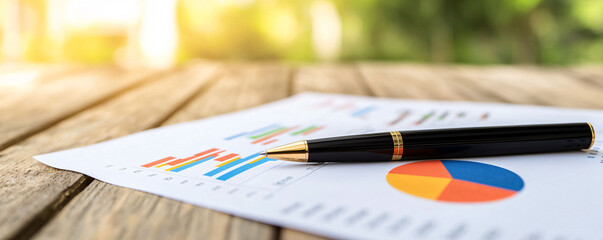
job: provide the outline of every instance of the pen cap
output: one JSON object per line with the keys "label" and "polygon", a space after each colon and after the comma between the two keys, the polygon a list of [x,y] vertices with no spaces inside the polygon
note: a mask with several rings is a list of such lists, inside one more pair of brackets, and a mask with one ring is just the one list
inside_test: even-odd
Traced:
{"label": "pen cap", "polygon": [[401,131],[403,146],[402,160],[425,159],[454,158],[485,156],[505,155],[550,152],[570,151],[590,148],[594,141],[594,131],[590,123],[572,123],[568,124],[526,125],[498,127],[463,128],[409,131]]}

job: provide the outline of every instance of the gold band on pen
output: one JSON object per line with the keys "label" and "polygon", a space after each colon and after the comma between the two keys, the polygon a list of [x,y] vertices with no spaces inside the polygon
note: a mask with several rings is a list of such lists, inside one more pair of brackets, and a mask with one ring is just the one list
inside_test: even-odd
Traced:
{"label": "gold band on pen", "polygon": [[595,139],[595,134],[593,126],[589,123],[586,123],[589,125],[591,132],[591,137],[592,137],[590,146],[587,148],[589,149],[594,145]]}
{"label": "gold band on pen", "polygon": [[391,131],[390,133],[392,137],[394,150],[393,148],[392,162],[393,161],[399,160],[402,158],[403,150],[403,141],[401,133],[397,131]]}
{"label": "gold band on pen", "polygon": [[266,150],[265,156],[269,158],[299,162],[308,162],[309,156],[309,151],[308,144],[306,140],[295,142]]}

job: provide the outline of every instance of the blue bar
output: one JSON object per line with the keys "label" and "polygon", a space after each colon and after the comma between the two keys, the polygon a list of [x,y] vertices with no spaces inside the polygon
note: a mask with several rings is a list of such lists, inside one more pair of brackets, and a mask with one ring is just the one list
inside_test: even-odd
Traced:
{"label": "blue bar", "polygon": [[188,164],[172,170],[170,171],[174,172],[179,172],[183,170],[187,169],[194,166],[212,159],[216,157],[215,156],[212,156],[204,158],[194,161],[196,162],[190,163]]}
{"label": "blue bar", "polygon": [[220,180],[225,181],[241,173],[245,172],[245,171],[257,166],[269,161],[276,161],[275,159],[265,158],[252,163],[249,163],[241,166],[217,178],[217,180]]}
{"label": "blue bar", "polygon": [[244,133],[241,133],[225,138],[225,140],[231,140],[237,138],[241,136],[243,136],[247,134],[247,132],[242,132]]}
{"label": "blue bar", "polygon": [[227,164],[221,167],[215,169],[203,175],[208,176],[213,176],[226,170],[239,164],[248,160],[253,159],[259,157],[259,153],[258,153],[242,158]]}
{"label": "blue bar", "polygon": [[363,115],[375,109],[375,107],[371,106],[364,108],[357,111],[351,114],[355,117]]}

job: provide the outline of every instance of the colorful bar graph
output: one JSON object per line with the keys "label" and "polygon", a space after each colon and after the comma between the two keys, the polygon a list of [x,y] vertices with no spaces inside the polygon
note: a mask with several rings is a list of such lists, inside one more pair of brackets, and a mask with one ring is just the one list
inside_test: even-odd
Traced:
{"label": "colorful bar graph", "polygon": [[201,159],[206,159],[204,158],[212,157],[214,158],[220,156],[218,155],[224,152],[224,150],[217,152],[207,155],[204,156],[199,159],[197,159],[190,161],[179,164],[171,168],[166,169],[166,171],[170,171],[174,169],[178,168],[182,166],[184,166],[190,163],[195,162]]}
{"label": "colorful bar graph", "polygon": [[259,159],[256,160],[243,165],[225,174],[218,177],[217,180],[225,181],[242,173],[252,168],[260,165],[267,162],[272,161],[276,161],[275,159],[265,158],[266,157]]}
{"label": "colorful bar graph", "polygon": [[309,127],[308,127],[304,129],[291,133],[291,135],[297,135],[312,129],[316,128],[316,126],[311,126]]}
{"label": "colorful bar graph", "polygon": [[265,141],[271,138],[275,137],[284,133],[292,130],[298,127],[299,126],[293,126],[295,127],[281,129],[280,131],[277,131],[273,133],[262,138],[256,140],[251,143],[253,144],[257,144],[257,143]]}
{"label": "colorful bar graph", "polygon": [[419,125],[423,123],[435,114],[435,111],[433,111],[431,112],[426,114],[421,117],[421,119],[415,122],[414,125]]}
{"label": "colorful bar graph", "polygon": [[249,137],[252,139],[255,139],[260,138],[273,133],[276,132],[280,131],[284,129],[286,129],[286,127],[281,127],[274,129],[254,136]]}
{"label": "colorful bar graph", "polygon": [[307,131],[301,134],[305,136],[320,130],[324,128],[324,126],[319,126],[321,127],[317,127]]}
{"label": "colorful bar graph", "polygon": [[[215,148],[212,148],[194,155],[190,157],[179,159],[171,156],[141,165],[142,167],[149,168],[164,165],[175,162],[174,160],[178,160],[180,164],[168,165],[172,167],[162,169],[162,171],[179,172],[212,160],[219,163],[214,169],[212,165],[206,165],[197,169],[207,169],[207,167],[213,168],[212,170],[202,175],[209,177],[219,176],[215,179],[225,181],[239,174],[269,161],[277,161],[273,159],[269,159],[259,155],[260,153],[252,154],[243,158],[240,157],[239,154],[231,153],[220,156],[226,151]],[[267,142],[268,143],[275,141],[277,139],[274,139]],[[220,176],[219,174],[226,171],[226,173]],[[291,130],[295,127],[287,129]]]}
{"label": "colorful bar graph", "polygon": [[215,156],[209,156],[198,160],[192,161],[182,165],[174,168],[168,169],[165,171],[179,172],[181,171],[197,165],[204,162],[208,161],[215,158]]}
{"label": "colorful bar graph", "polygon": [[177,159],[173,161],[162,164],[157,166],[158,167],[162,167],[166,165],[173,166],[174,166],[187,161],[190,160],[194,159],[219,150],[220,149],[214,148],[207,150],[196,154],[190,157],[181,159]]}
{"label": "colorful bar graph", "polygon": [[146,168],[154,166],[159,164],[164,163],[171,160],[175,159],[175,157],[168,157],[161,159],[153,162],[142,165],[141,166]]}
{"label": "colorful bar graph", "polygon": [[408,110],[402,113],[395,119],[389,123],[390,126],[394,125],[402,121],[407,117],[410,115],[410,111]]}
{"label": "colorful bar graph", "polygon": [[279,127],[279,125],[277,124],[273,124],[266,126],[252,131],[250,132],[244,132],[233,135],[229,137],[225,138],[225,140],[230,140],[235,139],[242,136],[259,134],[259,133]]}
{"label": "colorful bar graph", "polygon": [[252,159],[256,158],[260,156],[259,153],[255,153],[257,154],[253,154],[244,158],[241,158],[237,160],[230,162],[230,161],[226,164],[222,165],[222,164],[217,168],[203,175],[208,176],[213,176],[222,172],[239,164]]}
{"label": "colorful bar graph", "polygon": [[[265,145],[276,142],[278,140],[272,139],[275,137],[291,131],[298,128],[300,126],[290,127],[285,126],[278,124],[273,124],[260,128],[250,132],[244,132],[233,135],[224,139],[227,140],[231,140],[243,137],[252,140],[250,144],[256,144],[261,143]],[[324,126],[311,125],[311,126],[295,131],[290,134],[292,136],[304,135],[308,135],[324,128]]]}

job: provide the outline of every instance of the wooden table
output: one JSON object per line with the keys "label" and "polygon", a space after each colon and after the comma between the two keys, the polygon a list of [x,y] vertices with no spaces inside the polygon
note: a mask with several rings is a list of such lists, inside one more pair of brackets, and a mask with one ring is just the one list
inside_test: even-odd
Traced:
{"label": "wooden table", "polygon": [[311,65],[294,67],[273,62],[253,63],[222,63],[197,61],[173,69],[161,71],[142,70],[128,71],[110,66],[46,65],[11,64],[0,65],[0,239],[20,238],[55,239],[322,239],[317,236],[248,220],[157,196],[104,183],[78,173],[53,169],[33,160],[33,155],[87,145],[119,137],[148,129],[240,110],[287,97],[300,92],[311,91],[398,98],[499,102],[597,109],[603,108],[603,66],[548,68],[529,66],[441,66],[398,63],[363,63],[336,65]]}

